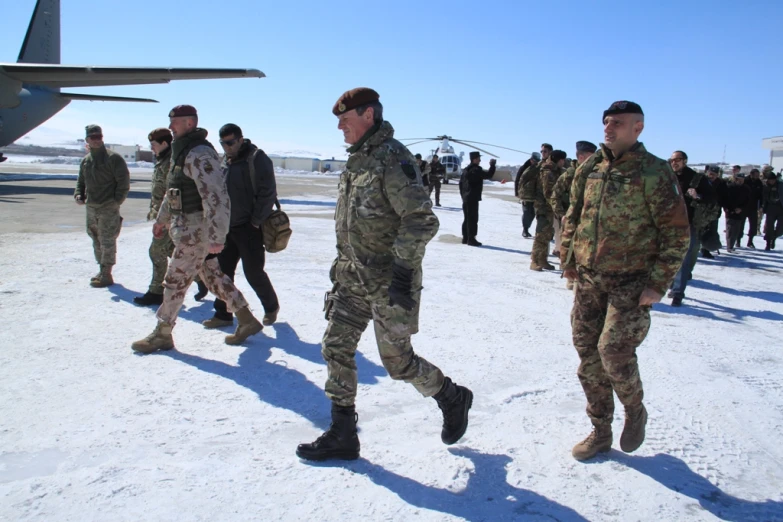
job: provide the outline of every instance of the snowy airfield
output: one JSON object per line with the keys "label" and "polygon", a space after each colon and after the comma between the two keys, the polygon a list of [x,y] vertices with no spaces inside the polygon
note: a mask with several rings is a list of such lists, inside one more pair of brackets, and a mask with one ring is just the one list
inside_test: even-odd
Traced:
{"label": "snowy airfield", "polygon": [[[199,322],[212,315],[211,302],[196,303],[191,289],[173,334],[178,350],[147,356],[133,355],[129,343],[147,335],[155,325],[154,309],[134,306],[131,299],[147,290],[151,269],[147,254],[151,234],[142,198],[126,204],[113,288],[93,289],[87,283],[96,270],[89,239],[82,229],[45,233],[0,234],[0,307],[4,324],[0,339],[0,520],[82,521],[203,520],[582,521],[783,521],[783,292],[783,253],[746,250],[698,262],[683,308],[670,308],[668,299],[654,307],[651,333],[638,352],[649,417],[646,443],[631,456],[616,449],[588,463],[576,463],[569,451],[591,430],[577,376],[578,357],[571,343],[569,317],[572,296],[558,273],[529,271],[531,240],[521,239],[520,209],[510,185],[487,184],[477,236],[484,248],[460,245],[461,209],[455,183],[443,187],[440,231],[426,250],[421,332],[413,338],[414,348],[476,394],[467,435],[449,449],[440,442],[441,415],[434,400],[420,397],[411,386],[389,379],[379,361],[371,327],[360,342],[358,410],[362,458],[355,462],[305,463],[294,456],[296,444],[314,440],[329,424],[329,404],[321,389],[327,372],[318,346],[326,324],[321,311],[334,249],[335,176],[278,174],[282,205],[292,218],[293,236],[287,251],[267,256],[267,268],[281,301],[280,321],[238,348],[223,344],[224,331],[205,331]],[[49,219],[31,212],[27,204],[0,199],[27,220]],[[261,306],[239,270],[237,282],[256,312]],[[618,449],[623,419],[619,402],[613,431]],[[58,212],[84,213],[64,196]]]}

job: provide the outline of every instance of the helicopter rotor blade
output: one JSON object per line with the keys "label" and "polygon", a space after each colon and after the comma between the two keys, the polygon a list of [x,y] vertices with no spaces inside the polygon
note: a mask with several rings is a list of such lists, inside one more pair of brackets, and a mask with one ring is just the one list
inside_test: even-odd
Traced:
{"label": "helicopter rotor blade", "polygon": [[407,138],[405,139],[398,139],[398,141],[403,141],[420,140],[424,141],[433,140],[437,140],[440,138]]}
{"label": "helicopter rotor blade", "polygon": [[475,149],[486,154],[495,158],[496,158],[500,157],[496,155],[473,145],[459,141],[461,140],[452,139],[451,141],[456,142],[454,143],[459,143],[470,148]]}
{"label": "helicopter rotor blade", "polygon": [[531,153],[519,150],[501,146],[496,145],[487,143],[470,141],[466,140],[460,140],[465,142],[466,143],[474,143],[493,147],[508,150],[525,154],[530,155],[531,155]]}
{"label": "helicopter rotor blade", "polygon": [[436,141],[438,140],[425,139],[424,140],[418,141],[404,145],[407,147],[411,147],[411,146],[430,141]]}

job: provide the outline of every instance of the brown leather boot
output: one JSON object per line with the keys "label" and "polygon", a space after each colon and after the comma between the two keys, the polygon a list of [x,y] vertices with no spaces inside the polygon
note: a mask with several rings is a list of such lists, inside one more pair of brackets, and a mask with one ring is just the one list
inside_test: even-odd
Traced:
{"label": "brown leather boot", "polygon": [[102,288],[110,286],[114,284],[112,276],[112,265],[101,265],[101,269],[98,275],[95,279],[91,279],[90,286],[97,288]]}
{"label": "brown leather boot", "polygon": [[576,460],[581,461],[587,460],[595,457],[598,453],[602,453],[610,451],[613,440],[611,425],[595,425],[590,435],[572,448],[572,455]]}
{"label": "brown leather boot", "polygon": [[245,341],[247,338],[261,331],[263,328],[262,324],[256,319],[247,306],[241,309],[236,311],[235,314],[238,321],[238,325],[234,334],[226,336],[225,340],[226,344],[233,345],[238,345]]}
{"label": "brown leather boot", "polygon": [[273,311],[265,314],[262,320],[263,326],[269,326],[273,324],[277,321],[277,317],[280,310],[279,306]]}
{"label": "brown leather boot", "polygon": [[626,412],[624,428],[620,440],[620,446],[622,450],[627,453],[631,453],[640,447],[644,441],[645,437],[646,425],[648,417],[647,411],[642,403],[638,407],[630,408],[626,408]]}
{"label": "brown leather boot", "polygon": [[164,351],[174,348],[172,333],[173,326],[160,321],[152,333],[142,340],[132,343],[132,350],[139,353],[149,354],[159,350]]}

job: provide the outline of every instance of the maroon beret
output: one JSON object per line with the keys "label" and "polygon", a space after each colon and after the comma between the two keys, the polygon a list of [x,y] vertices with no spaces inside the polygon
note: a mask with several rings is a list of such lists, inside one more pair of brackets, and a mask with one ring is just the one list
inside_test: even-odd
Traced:
{"label": "maroon beret", "polygon": [[361,87],[347,91],[341,95],[335,104],[332,111],[334,115],[338,116],[356,108],[379,100],[379,95],[375,90],[365,87]]}
{"label": "maroon beret", "polygon": [[171,110],[169,114],[169,118],[176,117],[197,116],[197,110],[193,106],[189,105],[178,105]]}
{"label": "maroon beret", "polygon": [[148,141],[154,141],[161,142],[166,141],[170,143],[172,140],[172,135],[170,130],[166,128],[157,128],[149,133],[148,137]]}

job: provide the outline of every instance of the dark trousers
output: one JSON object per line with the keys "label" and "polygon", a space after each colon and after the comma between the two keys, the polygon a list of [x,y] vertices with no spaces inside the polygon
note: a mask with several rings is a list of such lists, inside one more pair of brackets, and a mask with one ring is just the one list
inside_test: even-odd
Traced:
{"label": "dark trousers", "polygon": [[765,240],[774,242],[779,237],[783,236],[783,208],[778,207],[768,210],[766,215],[765,230]]}
{"label": "dark trousers", "polygon": [[530,201],[523,201],[522,204],[523,211],[522,222],[524,231],[529,232],[529,229],[532,225],[535,215],[534,202]]}
{"label": "dark trousers", "polygon": [[733,218],[728,218],[726,221],[727,249],[732,250],[737,246],[739,246],[744,226],[745,218],[741,218],[737,219]]}
{"label": "dark trousers", "polygon": [[[233,281],[238,263],[241,259],[245,277],[257,295],[266,313],[276,311],[279,305],[278,299],[270,280],[264,269],[265,263],[265,253],[263,245],[263,236],[261,230],[247,224],[230,228],[223,251],[217,256],[221,271]],[[215,315],[227,319],[231,317],[223,300],[216,299],[214,303]]]}
{"label": "dark trousers", "polygon": [[479,201],[474,201],[470,200],[468,201],[463,201],[463,207],[462,205],[464,219],[462,225],[462,233],[463,239],[475,239],[477,232],[479,216]]}
{"label": "dark trousers", "polygon": [[753,240],[753,237],[757,235],[759,220],[758,212],[755,210],[753,210],[748,217],[749,228],[748,229],[749,242]]}

